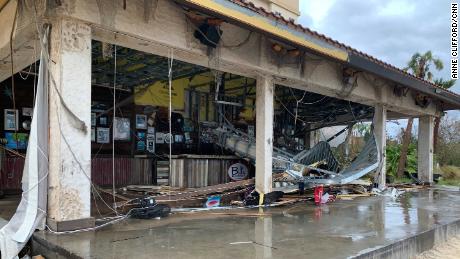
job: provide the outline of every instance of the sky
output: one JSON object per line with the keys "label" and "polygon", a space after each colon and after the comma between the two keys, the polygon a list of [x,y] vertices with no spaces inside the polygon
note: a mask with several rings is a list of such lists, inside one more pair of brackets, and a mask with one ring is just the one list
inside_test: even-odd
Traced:
{"label": "sky", "polygon": [[[400,68],[404,68],[411,57],[415,52],[423,53],[431,49],[434,56],[440,58],[444,64],[444,69],[440,71],[433,71],[434,78],[450,79],[450,0],[444,0],[344,0],[300,0],[300,6],[301,16],[298,21],[302,25],[314,30]],[[460,93],[460,80],[451,90]],[[448,113],[453,117],[459,117],[460,112]],[[399,127],[404,126],[403,122]]]}

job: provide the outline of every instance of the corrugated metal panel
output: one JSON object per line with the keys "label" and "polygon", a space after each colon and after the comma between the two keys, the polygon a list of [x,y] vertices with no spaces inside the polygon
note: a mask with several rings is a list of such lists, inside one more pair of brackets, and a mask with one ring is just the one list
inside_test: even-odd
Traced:
{"label": "corrugated metal panel", "polygon": [[191,159],[183,158],[172,159],[170,179],[170,185],[174,187],[189,188],[194,188],[220,184],[229,182],[230,180],[227,174],[228,167],[232,164],[240,160],[228,159],[211,159],[203,158],[204,159],[195,158]]}
{"label": "corrugated metal panel", "polygon": [[[115,186],[124,186],[133,184],[146,185],[152,184],[152,159],[144,158],[118,157],[115,160]],[[104,158],[92,158],[91,174],[92,180],[96,185],[105,186],[112,186],[112,157],[106,157]]]}
{"label": "corrugated metal panel", "polygon": [[[202,187],[230,182],[230,180],[227,175],[228,166],[240,160],[228,159],[200,159],[196,158],[190,159],[185,158],[183,159],[172,159],[172,172],[170,175],[170,185],[176,187]],[[153,159],[143,158],[118,157],[115,160],[115,182],[116,186],[124,186],[133,184],[146,185],[152,184]],[[2,169],[0,182],[2,190],[21,190],[21,185],[22,173],[24,165],[24,158],[6,158]],[[112,186],[112,157],[98,157],[92,159],[91,168],[91,177],[94,184],[101,186]]]}
{"label": "corrugated metal panel", "polygon": [[11,157],[3,159],[5,160],[1,169],[0,180],[0,186],[2,190],[15,191],[21,190],[21,183],[24,165],[25,159],[20,157]]}

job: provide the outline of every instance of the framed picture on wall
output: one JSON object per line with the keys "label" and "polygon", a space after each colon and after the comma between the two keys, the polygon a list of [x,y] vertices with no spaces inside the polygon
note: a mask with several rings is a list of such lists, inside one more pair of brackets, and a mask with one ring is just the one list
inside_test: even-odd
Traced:
{"label": "framed picture on wall", "polygon": [[25,116],[32,117],[33,113],[33,108],[25,107],[23,107],[22,110],[22,115]]}
{"label": "framed picture on wall", "polygon": [[136,129],[147,129],[147,116],[145,115],[136,114]]}
{"label": "framed picture on wall", "polygon": [[12,109],[5,109],[4,112],[4,130],[18,130],[18,110]]}
{"label": "framed picture on wall", "polygon": [[114,124],[114,139],[117,140],[130,140],[130,120],[129,118],[125,118],[115,117]]}
{"label": "framed picture on wall", "polygon": [[91,141],[94,142],[96,141],[96,129],[95,128],[91,128]]}
{"label": "framed picture on wall", "polygon": [[153,134],[147,134],[146,147],[147,151],[151,153],[155,153],[155,135]]}
{"label": "framed picture on wall", "polygon": [[91,126],[96,126],[96,113],[91,113]]}
{"label": "framed picture on wall", "polygon": [[103,116],[99,117],[99,124],[103,126],[107,126],[108,124],[108,117],[106,116]]}
{"label": "framed picture on wall", "polygon": [[105,144],[110,143],[110,133],[109,128],[102,128],[98,127],[97,130],[97,143]]}

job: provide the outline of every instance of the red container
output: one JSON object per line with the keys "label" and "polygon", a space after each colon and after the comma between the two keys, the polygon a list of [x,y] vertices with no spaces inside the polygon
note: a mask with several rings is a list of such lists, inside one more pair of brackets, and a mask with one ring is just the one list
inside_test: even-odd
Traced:
{"label": "red container", "polygon": [[321,185],[317,186],[316,186],[314,190],[314,197],[315,203],[317,206],[321,205],[321,199],[323,195],[323,186]]}

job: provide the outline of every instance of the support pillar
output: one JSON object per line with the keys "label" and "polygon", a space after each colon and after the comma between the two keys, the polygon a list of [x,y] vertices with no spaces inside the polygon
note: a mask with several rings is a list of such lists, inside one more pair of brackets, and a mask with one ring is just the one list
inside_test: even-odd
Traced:
{"label": "support pillar", "polygon": [[273,96],[274,86],[272,80],[266,77],[257,77],[256,96],[256,180],[255,178],[256,186],[256,190],[260,193],[268,193],[272,191],[272,165],[273,143]]}
{"label": "support pillar", "polygon": [[[91,85],[91,28],[86,24],[76,20],[58,18],[52,22],[50,41],[50,62],[49,117],[50,121],[49,136],[49,172],[48,213],[47,224],[56,231],[72,230],[94,226],[94,218],[91,218],[90,209],[91,201],[90,197],[91,187]],[[59,97],[58,91],[63,99]]]}
{"label": "support pillar", "polygon": [[418,179],[424,182],[433,183],[433,149],[434,127],[434,121],[432,116],[423,116],[419,118],[418,135]]}
{"label": "support pillar", "polygon": [[386,107],[380,104],[375,106],[374,119],[373,117],[374,129],[374,133],[376,140],[377,147],[381,156],[381,163],[378,168],[376,172],[378,176],[376,180],[378,185],[379,189],[385,188],[386,182],[386,128],[387,112]]}

